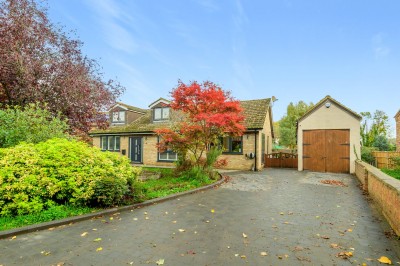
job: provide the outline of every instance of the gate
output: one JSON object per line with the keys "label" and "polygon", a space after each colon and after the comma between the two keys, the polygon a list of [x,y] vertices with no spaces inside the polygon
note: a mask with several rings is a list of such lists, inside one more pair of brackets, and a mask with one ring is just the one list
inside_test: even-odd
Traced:
{"label": "gate", "polygon": [[280,152],[278,153],[265,154],[265,167],[278,168],[297,168],[298,166],[298,159],[297,154]]}

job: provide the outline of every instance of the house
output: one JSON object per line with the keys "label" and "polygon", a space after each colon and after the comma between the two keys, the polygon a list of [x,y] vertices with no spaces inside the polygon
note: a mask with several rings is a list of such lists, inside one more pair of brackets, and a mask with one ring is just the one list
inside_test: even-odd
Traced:
{"label": "house", "polygon": [[[171,151],[167,151],[162,153],[158,152],[157,146],[159,139],[155,132],[156,129],[170,126],[175,121],[179,118],[179,112],[175,112],[169,108],[170,102],[166,99],[160,98],[149,105],[149,109],[145,110],[121,103],[115,104],[109,111],[111,126],[105,130],[92,130],[90,133],[93,139],[93,145],[99,147],[103,150],[118,152],[130,159],[132,163],[153,166],[171,166],[171,163],[177,160],[177,154]],[[264,166],[264,154],[272,152],[272,140],[273,136],[271,98],[254,100],[240,101],[243,112],[245,118],[244,123],[246,130],[243,136],[239,137],[225,137],[222,142],[223,150],[223,154],[220,158],[226,158],[228,162],[226,169],[251,170],[261,170]]]}
{"label": "house", "polygon": [[361,116],[337,101],[328,95],[320,101],[300,118],[298,122],[297,136],[298,140],[298,171],[307,170],[319,172],[350,173],[355,173],[355,160],[361,156],[360,131],[360,126]]}
{"label": "house", "polygon": [[400,110],[399,110],[394,117],[396,122],[396,151],[400,152]]}

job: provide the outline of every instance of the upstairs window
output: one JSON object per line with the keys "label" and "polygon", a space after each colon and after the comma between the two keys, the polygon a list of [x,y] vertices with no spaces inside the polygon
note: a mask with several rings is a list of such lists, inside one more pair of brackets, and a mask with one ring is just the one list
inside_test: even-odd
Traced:
{"label": "upstairs window", "polygon": [[120,149],[120,136],[101,136],[101,149],[104,151],[119,151]]}
{"label": "upstairs window", "polygon": [[116,112],[112,112],[112,122],[115,123],[121,123],[125,122],[125,111],[114,111]]}
{"label": "upstairs window", "polygon": [[221,142],[222,149],[223,153],[242,154],[243,152],[242,148],[243,144],[243,140],[241,136],[237,137],[225,137],[220,140]]}
{"label": "upstairs window", "polygon": [[169,107],[157,107],[159,108],[154,108],[154,121],[168,120],[169,118]]}

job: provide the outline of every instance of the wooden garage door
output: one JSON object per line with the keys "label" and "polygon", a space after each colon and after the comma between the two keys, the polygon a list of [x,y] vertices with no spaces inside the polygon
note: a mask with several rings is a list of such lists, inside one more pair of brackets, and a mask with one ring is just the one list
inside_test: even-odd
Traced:
{"label": "wooden garage door", "polygon": [[320,172],[348,173],[350,169],[350,135],[349,130],[311,130],[307,131],[303,131],[303,166],[304,170],[308,170]]}

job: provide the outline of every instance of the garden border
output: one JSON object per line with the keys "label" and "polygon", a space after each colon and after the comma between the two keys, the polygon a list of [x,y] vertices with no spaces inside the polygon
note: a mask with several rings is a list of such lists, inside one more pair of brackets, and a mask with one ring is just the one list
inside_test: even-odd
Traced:
{"label": "garden border", "polygon": [[98,212],[90,213],[82,215],[70,217],[59,220],[30,225],[13,229],[8,230],[0,231],[0,239],[5,239],[9,237],[13,237],[19,235],[34,232],[51,228],[78,222],[91,219],[97,217],[112,214],[123,211],[127,211],[141,208],[147,206],[156,204],[188,195],[200,192],[217,187],[226,181],[227,176],[223,175],[219,173],[220,179],[214,183],[201,187],[191,190],[173,194],[169,195],[165,197],[152,199],[144,202],[126,206],[118,207],[110,209],[103,210]]}

